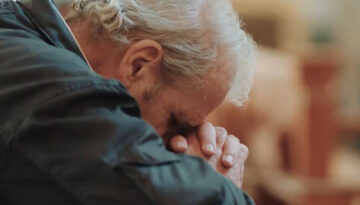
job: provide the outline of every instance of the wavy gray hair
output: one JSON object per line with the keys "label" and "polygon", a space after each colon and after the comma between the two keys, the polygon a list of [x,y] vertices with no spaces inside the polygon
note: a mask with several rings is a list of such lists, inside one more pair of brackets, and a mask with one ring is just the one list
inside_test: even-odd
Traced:
{"label": "wavy gray hair", "polygon": [[224,56],[225,54],[232,57],[236,60],[237,74],[232,83],[228,98],[237,104],[241,105],[248,97],[253,78],[254,44],[251,38],[242,30],[238,17],[234,11],[229,0],[75,0],[68,17],[71,18],[82,16],[88,18],[94,23],[95,27],[106,31],[112,39],[123,45],[144,39],[151,39],[156,41],[163,46],[164,54],[162,71],[163,79],[167,82],[173,82],[180,77],[188,78],[200,77],[204,72],[213,67],[220,53]]}

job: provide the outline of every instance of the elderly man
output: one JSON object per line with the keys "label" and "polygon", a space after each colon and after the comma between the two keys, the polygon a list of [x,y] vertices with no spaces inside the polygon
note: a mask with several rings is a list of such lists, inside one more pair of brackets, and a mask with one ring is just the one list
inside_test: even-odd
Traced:
{"label": "elderly man", "polygon": [[[250,198],[239,189],[247,152],[246,146],[240,144],[236,137],[227,134],[223,128],[215,127],[203,121],[209,113],[219,105],[226,96],[237,96],[231,100],[241,103],[246,99],[252,76],[251,66],[253,49],[251,41],[240,28],[239,21],[227,0],[76,0],[64,20],[50,0],[0,0],[0,204],[245,204],[253,204]],[[231,95],[233,89],[237,91],[235,95]],[[179,155],[173,152],[186,152]]]}

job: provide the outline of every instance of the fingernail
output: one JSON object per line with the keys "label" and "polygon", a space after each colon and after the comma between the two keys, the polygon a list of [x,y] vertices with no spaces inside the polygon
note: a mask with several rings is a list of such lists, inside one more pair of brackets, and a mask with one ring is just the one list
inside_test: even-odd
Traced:
{"label": "fingernail", "polygon": [[224,161],[228,162],[230,164],[234,163],[233,162],[233,156],[231,155],[227,155],[224,157]]}
{"label": "fingernail", "polygon": [[215,151],[215,150],[214,146],[210,143],[209,143],[205,146],[205,150],[208,152],[214,153]]}
{"label": "fingernail", "polygon": [[181,141],[176,143],[176,147],[179,149],[185,149],[186,148],[186,144],[183,142]]}

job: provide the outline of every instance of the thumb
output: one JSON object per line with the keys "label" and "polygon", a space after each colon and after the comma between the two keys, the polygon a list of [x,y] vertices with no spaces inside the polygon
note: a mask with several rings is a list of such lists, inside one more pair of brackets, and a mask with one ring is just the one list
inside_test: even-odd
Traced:
{"label": "thumb", "polygon": [[170,140],[170,146],[171,150],[175,152],[176,153],[182,153],[186,151],[188,147],[188,145],[187,141],[185,137],[181,135],[178,135],[174,137]]}

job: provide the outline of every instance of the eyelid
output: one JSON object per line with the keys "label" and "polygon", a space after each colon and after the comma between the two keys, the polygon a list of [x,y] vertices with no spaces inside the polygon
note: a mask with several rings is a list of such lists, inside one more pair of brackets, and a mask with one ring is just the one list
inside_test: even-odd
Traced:
{"label": "eyelid", "polygon": [[198,128],[198,126],[192,126],[186,123],[181,123],[181,122],[177,120],[176,115],[173,113],[171,113],[170,118],[170,124],[173,129],[173,131],[176,131],[176,134],[187,135],[192,133],[197,132]]}
{"label": "eyelid", "polygon": [[178,125],[178,122],[174,113],[171,113],[170,118],[170,122],[171,126],[175,126]]}
{"label": "eyelid", "polygon": [[184,125],[183,123],[183,127],[182,125],[179,131],[179,134],[186,135],[184,136],[197,132],[198,128],[198,126],[192,126],[186,123]]}
{"label": "eyelid", "polygon": [[198,129],[198,127],[192,127],[189,126],[185,127],[181,130],[182,134],[187,135],[194,133],[196,133]]}

